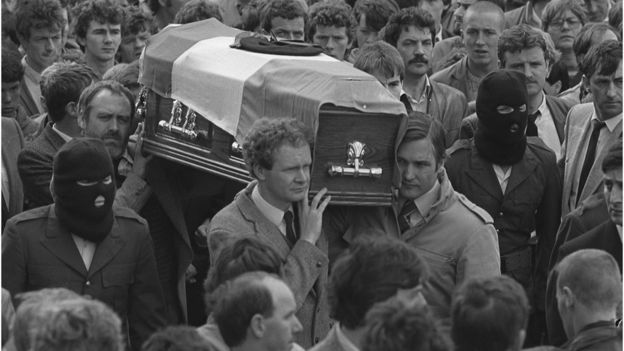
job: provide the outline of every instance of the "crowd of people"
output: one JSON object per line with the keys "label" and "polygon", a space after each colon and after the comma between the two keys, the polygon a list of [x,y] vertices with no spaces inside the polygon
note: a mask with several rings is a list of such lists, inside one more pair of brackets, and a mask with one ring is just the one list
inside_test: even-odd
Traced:
{"label": "crowd of people", "polygon": [[[2,349],[19,351],[82,350],[387,351],[622,350],[622,1],[602,0],[2,0],[2,199]],[[241,142],[244,163],[253,181],[245,186],[144,152],[144,123],[137,115],[141,56],[151,36],[166,28],[209,19],[275,40],[302,41],[318,46],[327,54],[373,76],[405,108],[406,128],[398,137],[395,159],[398,182],[393,185],[391,206],[334,206],[326,189],[309,196],[314,134],[295,116],[270,116],[257,120]]]}

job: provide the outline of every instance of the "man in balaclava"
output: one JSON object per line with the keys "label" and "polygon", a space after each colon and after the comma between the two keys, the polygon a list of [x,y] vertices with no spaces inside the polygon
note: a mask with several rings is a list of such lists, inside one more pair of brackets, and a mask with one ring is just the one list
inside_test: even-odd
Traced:
{"label": "man in balaclava", "polygon": [[76,138],[65,144],[56,155],[53,162],[53,176],[51,186],[54,203],[24,212],[12,218],[7,222],[2,241],[2,286],[14,296],[18,293],[45,288],[63,287],[99,300],[109,305],[123,320],[131,348],[137,350],[148,336],[164,325],[163,313],[164,301],[158,278],[151,240],[145,220],[129,209],[113,207],[115,184],[112,161],[104,144],[99,139],[85,138]]}
{"label": "man in balaclava", "polygon": [[561,182],[554,153],[537,137],[526,137],[526,130],[528,121],[526,79],[524,75],[515,71],[500,70],[488,74],[480,84],[476,100],[477,128],[473,141],[460,140],[451,149],[451,154],[446,163],[448,176],[454,188],[494,217],[494,225],[498,234],[501,257],[501,271],[517,280],[525,289],[534,309],[530,318],[524,347],[538,345],[544,333],[544,300],[547,266],[560,218]]}

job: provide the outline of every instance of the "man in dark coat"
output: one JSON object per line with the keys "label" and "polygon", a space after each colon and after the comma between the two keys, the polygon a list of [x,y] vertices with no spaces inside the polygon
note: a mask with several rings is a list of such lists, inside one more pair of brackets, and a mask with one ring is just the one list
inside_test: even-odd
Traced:
{"label": "man in dark coat", "polygon": [[[543,311],[548,262],[559,223],[560,213],[561,183],[554,153],[538,141],[528,140],[525,134],[528,118],[526,81],[524,75],[518,72],[502,70],[490,74],[482,81],[477,98],[478,127],[473,141],[459,141],[451,150],[446,166],[449,178],[454,188],[491,215],[499,237],[502,273],[511,276],[523,285],[536,311]],[[538,344],[540,339],[534,340],[529,327],[527,342]],[[538,239],[537,248],[532,248],[533,235]]]}
{"label": "man in dark coat", "polygon": [[55,203],[24,212],[8,221],[3,235],[2,246],[2,286],[14,296],[20,292],[52,287],[64,287],[76,292],[103,301],[116,311],[124,322],[132,349],[138,350],[145,339],[164,325],[164,301],[158,278],[153,248],[146,222],[132,211],[124,208],[113,208],[115,185],[112,161],[103,143],[98,139],[74,139],[63,146],[55,156],[52,189]]}

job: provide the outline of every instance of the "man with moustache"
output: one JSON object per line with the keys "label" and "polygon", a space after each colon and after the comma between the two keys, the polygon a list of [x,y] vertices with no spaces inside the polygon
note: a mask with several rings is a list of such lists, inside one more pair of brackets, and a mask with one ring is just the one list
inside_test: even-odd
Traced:
{"label": "man with moustache", "polygon": [[408,7],[391,16],[385,29],[384,40],[397,48],[403,60],[405,67],[405,73],[403,81],[403,91],[400,99],[404,104],[408,113],[412,111],[419,111],[430,115],[441,122],[446,132],[445,139],[446,147],[450,146],[458,138],[462,118],[466,115],[467,104],[465,96],[458,90],[449,86],[429,79],[427,74],[433,46],[435,31],[435,25],[433,17],[425,10],[413,7]]}
{"label": "man with moustache", "polygon": [[310,7],[309,12],[310,21],[309,26],[308,37],[310,41],[321,46],[325,51],[325,53],[339,60],[344,60],[354,40],[354,36],[355,20],[352,15],[352,10],[349,5],[333,0],[325,0],[316,3]]}
{"label": "man with moustache", "polygon": [[593,95],[594,103],[587,103],[574,106],[569,112],[565,129],[565,140],[562,147],[562,156],[564,171],[562,201],[562,216],[573,210],[585,199],[601,189],[602,179],[600,165],[605,156],[609,146],[622,136],[622,43],[614,40],[608,40],[591,49],[582,61],[580,69],[584,73],[583,84]]}
{"label": "man with moustache", "polygon": [[121,42],[121,24],[124,18],[124,14],[122,9],[118,2],[113,0],[88,0],[79,4],[75,11],[77,12],[76,23],[74,29],[77,41],[84,50],[84,57],[85,63],[98,73],[100,77],[115,64],[115,56]]}
{"label": "man with moustache", "polygon": [[502,9],[490,1],[479,1],[469,7],[464,16],[463,20],[462,35],[464,44],[468,55],[449,67],[434,74],[431,80],[446,84],[459,90],[464,94],[469,104],[468,109],[469,113],[474,112],[474,103],[480,81],[486,75],[498,68],[498,39],[504,28],[504,17]]}

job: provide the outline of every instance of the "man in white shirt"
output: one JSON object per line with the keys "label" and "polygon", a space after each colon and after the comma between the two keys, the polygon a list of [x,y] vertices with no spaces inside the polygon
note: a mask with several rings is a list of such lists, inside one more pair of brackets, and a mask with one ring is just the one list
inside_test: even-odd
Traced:
{"label": "man in white shirt", "polygon": [[236,239],[246,236],[255,236],[274,247],[285,262],[285,281],[295,294],[297,316],[303,325],[303,332],[297,336],[297,343],[307,349],[325,336],[329,329],[329,313],[327,305],[325,288],[328,272],[328,243],[321,229],[323,211],[329,202],[330,197],[323,198],[326,190],[320,191],[309,204],[308,199],[308,190],[310,182],[311,154],[309,136],[303,124],[293,119],[261,119],[255,123],[243,144],[243,155],[249,172],[256,180],[238,194],[233,201],[212,218],[208,235],[210,257],[215,258],[223,248]]}
{"label": "man in white shirt", "polygon": [[45,112],[41,99],[40,80],[42,71],[59,59],[62,48],[62,33],[65,23],[64,10],[58,0],[36,0],[24,2],[20,5],[16,13],[16,29],[19,41],[26,54],[22,61],[25,71],[22,86],[22,93],[20,99],[22,108],[27,115],[31,116]]}

